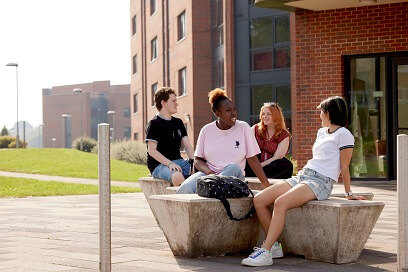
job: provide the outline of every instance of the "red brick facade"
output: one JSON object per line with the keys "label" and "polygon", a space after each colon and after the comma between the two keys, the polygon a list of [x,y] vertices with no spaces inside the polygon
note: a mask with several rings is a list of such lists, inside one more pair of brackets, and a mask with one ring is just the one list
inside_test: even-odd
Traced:
{"label": "red brick facade", "polygon": [[302,167],[311,157],[311,149],[318,129],[321,125],[318,111],[314,109],[322,100],[332,95],[345,96],[344,75],[344,56],[351,55],[401,51],[408,51],[408,3],[401,3],[322,11],[317,12],[303,10],[291,15],[291,50],[292,60],[291,64],[292,90],[293,144],[294,157],[298,160],[298,168]]}

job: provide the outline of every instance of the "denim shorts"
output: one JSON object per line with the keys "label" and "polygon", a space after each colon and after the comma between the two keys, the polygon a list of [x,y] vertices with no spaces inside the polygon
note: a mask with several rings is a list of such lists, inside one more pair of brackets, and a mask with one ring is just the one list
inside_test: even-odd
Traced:
{"label": "denim shorts", "polygon": [[323,200],[328,199],[333,189],[334,180],[319,173],[311,169],[303,168],[297,175],[285,180],[290,185],[293,187],[299,184],[304,184],[308,186],[313,192],[318,200]]}
{"label": "denim shorts", "polygon": [[[171,178],[175,171],[170,171],[170,169],[167,165],[160,164],[153,170],[152,174],[153,178],[156,178],[166,180],[170,182],[171,182]],[[186,179],[190,174],[190,164],[188,160],[182,159],[176,159],[178,160],[173,160],[172,162],[178,165],[182,168],[183,175]]]}

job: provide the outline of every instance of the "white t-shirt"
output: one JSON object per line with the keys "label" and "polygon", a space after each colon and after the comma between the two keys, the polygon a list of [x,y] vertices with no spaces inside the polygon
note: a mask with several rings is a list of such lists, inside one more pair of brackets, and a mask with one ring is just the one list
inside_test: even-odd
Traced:
{"label": "white t-shirt", "polygon": [[312,149],[313,153],[313,158],[308,161],[304,168],[308,168],[314,170],[319,173],[323,175],[331,178],[337,182],[340,172],[340,150],[347,148],[354,148],[354,137],[347,128],[341,127],[335,131],[329,134],[327,126],[319,129],[317,133],[317,137]]}
{"label": "white t-shirt", "polygon": [[244,173],[245,163],[246,165],[246,159],[254,156],[260,153],[260,150],[254,135],[249,125],[245,122],[237,120],[234,126],[227,130],[222,130],[218,128],[215,121],[204,126],[201,130],[198,139],[195,154],[195,156],[205,159],[209,168],[218,175],[226,166],[233,163],[239,165]]}

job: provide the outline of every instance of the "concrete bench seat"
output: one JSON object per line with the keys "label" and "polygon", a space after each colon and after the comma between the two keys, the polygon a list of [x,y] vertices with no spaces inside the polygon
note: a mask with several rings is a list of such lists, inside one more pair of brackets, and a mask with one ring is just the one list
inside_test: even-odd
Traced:
{"label": "concrete bench seat", "polygon": [[[138,179],[138,181],[145,196],[147,200],[148,199],[150,195],[158,195],[170,193],[174,192],[175,189],[169,190],[171,191],[166,191],[166,188],[174,186],[169,182],[161,179],[157,179],[152,177],[142,177]],[[256,177],[252,178],[253,177],[249,177],[245,179],[248,181],[248,185],[251,190],[261,190],[263,189],[260,182]],[[282,179],[269,179],[270,184],[274,184],[278,182],[284,180]]]}
{"label": "concrete bench seat", "polygon": [[[148,202],[158,224],[163,231],[174,256],[193,258],[211,256],[222,256],[226,254],[250,252],[257,243],[259,232],[259,223],[256,214],[245,220],[241,221],[233,221],[229,219],[222,203],[217,199],[201,197],[196,194],[173,194],[171,195],[151,195]],[[244,216],[248,211],[252,204],[252,197],[247,198],[229,199],[231,210],[234,216],[239,217]]]}
{"label": "concrete bench seat", "polygon": [[287,212],[285,227],[279,239],[282,244],[285,254],[301,255],[308,259],[338,264],[354,262],[358,259],[365,244],[384,206],[385,203],[365,200],[357,201],[351,201],[339,198],[331,198],[324,201],[310,201],[301,207],[293,209]]}
{"label": "concrete bench seat", "polygon": [[[174,187],[170,182],[164,180],[158,179],[151,177],[141,177],[138,181],[147,200],[150,195],[174,194],[178,191],[178,187]],[[250,189],[254,191],[261,190],[263,189],[260,182],[257,178],[247,177],[246,180]],[[363,193],[355,192],[356,195],[364,196],[368,200],[372,200],[374,196],[372,193]],[[284,179],[269,179],[271,185],[279,182]],[[344,198],[344,194],[331,194],[331,197],[337,197]]]}

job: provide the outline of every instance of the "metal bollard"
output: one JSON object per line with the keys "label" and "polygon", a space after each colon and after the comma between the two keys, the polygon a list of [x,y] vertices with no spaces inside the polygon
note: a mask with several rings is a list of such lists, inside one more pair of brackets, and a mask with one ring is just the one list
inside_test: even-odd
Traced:
{"label": "metal bollard", "polygon": [[397,136],[397,185],[398,203],[397,207],[398,211],[398,218],[397,220],[398,232],[397,267],[399,272],[408,272],[408,135],[403,134]]}
{"label": "metal bollard", "polygon": [[98,164],[99,194],[99,249],[100,253],[99,264],[99,271],[106,272],[111,272],[111,204],[110,183],[111,179],[110,172],[110,124],[102,123],[98,125]]}

